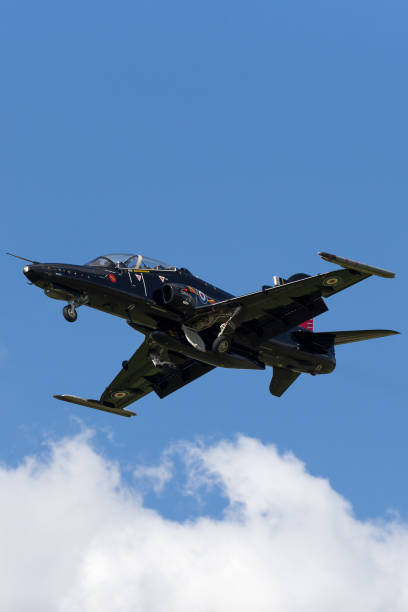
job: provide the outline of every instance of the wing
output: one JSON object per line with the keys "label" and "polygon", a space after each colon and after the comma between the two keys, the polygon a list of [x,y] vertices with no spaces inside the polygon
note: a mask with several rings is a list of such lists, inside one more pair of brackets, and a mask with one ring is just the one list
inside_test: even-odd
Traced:
{"label": "wing", "polygon": [[197,308],[194,314],[193,324],[201,318],[232,314],[236,308],[240,307],[240,311],[234,318],[235,327],[254,321],[258,328],[268,325],[266,333],[270,335],[279,334],[297,325],[328,310],[322,298],[326,298],[367,278],[370,274],[347,269],[343,269],[325,274],[321,274],[249,294],[225,300],[218,303]]}
{"label": "wing", "polygon": [[[264,287],[262,291],[222,301],[215,304],[201,307],[196,310],[193,319],[193,323],[202,318],[210,319],[212,314],[214,321],[217,316],[229,316],[233,315],[235,327],[256,320],[258,331],[261,329],[271,335],[281,333],[307,320],[325,312],[327,308],[322,298],[327,298],[373,275],[391,278],[395,276],[393,272],[358,262],[353,261],[324,252],[318,253],[323,259],[341,265],[344,269],[313,276],[274,287]],[[267,324],[267,329],[263,330],[263,324]]]}
{"label": "wing", "polygon": [[146,339],[129,361],[124,361],[122,369],[101,395],[100,400],[85,399],[70,395],[53,395],[57,399],[62,400],[128,417],[135,415],[135,413],[124,409],[125,407],[153,391],[162,399],[166,396],[215,368],[214,367],[172,352],[170,356],[171,362],[166,363],[160,362],[154,367],[150,353],[155,348]]}

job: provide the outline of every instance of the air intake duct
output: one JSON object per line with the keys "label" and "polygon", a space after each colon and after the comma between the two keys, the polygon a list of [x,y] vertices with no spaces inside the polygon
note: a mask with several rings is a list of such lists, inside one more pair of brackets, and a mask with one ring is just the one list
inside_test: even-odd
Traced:
{"label": "air intake duct", "polygon": [[184,314],[189,314],[195,308],[195,301],[194,297],[186,286],[182,284],[172,283],[163,284],[162,291],[162,298],[163,304],[173,311]]}

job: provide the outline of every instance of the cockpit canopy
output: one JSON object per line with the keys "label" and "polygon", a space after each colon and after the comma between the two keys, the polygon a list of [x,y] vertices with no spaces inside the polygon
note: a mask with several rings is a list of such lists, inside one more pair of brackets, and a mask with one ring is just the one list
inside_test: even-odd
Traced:
{"label": "cockpit canopy", "polygon": [[85,265],[95,267],[102,267],[112,269],[118,268],[123,269],[144,269],[167,270],[176,270],[175,267],[160,261],[149,258],[139,254],[121,253],[114,253],[100,256],[86,263]]}

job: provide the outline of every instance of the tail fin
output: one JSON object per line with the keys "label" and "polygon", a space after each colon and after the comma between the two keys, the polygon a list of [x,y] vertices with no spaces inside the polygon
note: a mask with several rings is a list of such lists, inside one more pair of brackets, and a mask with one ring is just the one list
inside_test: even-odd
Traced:
{"label": "tail fin", "polygon": [[[383,337],[392,335],[399,334],[399,332],[391,330],[356,330],[354,331],[339,331],[316,333],[314,335],[314,339],[318,340],[320,336],[325,336],[330,335],[334,336],[334,344],[338,345]],[[301,325],[304,327],[304,324]]]}

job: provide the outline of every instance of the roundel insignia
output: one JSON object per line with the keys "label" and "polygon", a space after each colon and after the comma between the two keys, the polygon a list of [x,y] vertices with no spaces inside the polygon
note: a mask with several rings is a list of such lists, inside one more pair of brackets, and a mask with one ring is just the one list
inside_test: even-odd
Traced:
{"label": "roundel insignia", "polygon": [[202,291],[198,291],[198,293],[199,297],[202,302],[206,302],[207,301],[207,297],[206,296]]}
{"label": "roundel insignia", "polygon": [[120,391],[112,393],[112,397],[114,397],[116,399],[122,399],[128,395],[129,394],[125,391]]}
{"label": "roundel insignia", "polygon": [[117,281],[117,279],[115,275],[111,273],[108,276],[109,280],[113,283],[116,283]]}
{"label": "roundel insignia", "polygon": [[329,278],[324,281],[324,285],[328,286],[332,286],[336,285],[339,281],[340,280],[336,277],[333,277]]}

